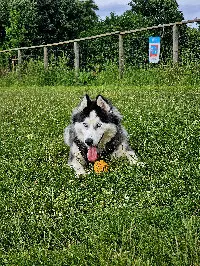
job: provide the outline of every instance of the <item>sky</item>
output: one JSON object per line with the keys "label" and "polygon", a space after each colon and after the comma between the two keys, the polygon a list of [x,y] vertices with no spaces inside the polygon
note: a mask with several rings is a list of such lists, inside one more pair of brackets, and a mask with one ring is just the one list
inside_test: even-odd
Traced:
{"label": "sky", "polygon": [[[95,2],[98,6],[99,7],[99,11],[97,13],[103,20],[107,15],[108,17],[112,11],[118,15],[121,15],[123,12],[131,8],[130,7],[128,4],[131,1],[129,0],[95,0]],[[183,12],[185,20],[194,19],[197,17],[200,18],[200,0],[177,0],[177,1],[179,5],[179,10],[181,10]]]}

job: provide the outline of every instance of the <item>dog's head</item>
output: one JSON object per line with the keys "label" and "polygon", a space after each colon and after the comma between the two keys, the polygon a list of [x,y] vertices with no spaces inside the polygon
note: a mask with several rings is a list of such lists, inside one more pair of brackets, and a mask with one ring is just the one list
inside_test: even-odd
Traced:
{"label": "dog's head", "polygon": [[88,148],[89,151],[92,146],[94,151],[97,147],[97,149],[103,149],[106,143],[110,141],[115,135],[122,118],[120,114],[116,108],[106,99],[102,96],[98,95],[95,100],[91,100],[87,94],[83,98],[78,107],[73,111],[72,120],[75,129],[76,135]]}

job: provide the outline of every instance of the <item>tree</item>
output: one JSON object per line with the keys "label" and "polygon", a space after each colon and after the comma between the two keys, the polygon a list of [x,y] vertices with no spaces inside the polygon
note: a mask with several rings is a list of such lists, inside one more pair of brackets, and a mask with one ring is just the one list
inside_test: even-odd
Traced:
{"label": "tree", "polygon": [[200,43],[200,31],[196,28],[192,28],[188,27],[186,33],[185,41],[184,45],[181,50],[181,56],[183,63],[188,64],[189,64],[192,62],[199,62],[200,60],[200,55],[199,51]]}
{"label": "tree", "polygon": [[8,5],[8,1],[6,0],[1,0],[0,7],[0,44],[2,45],[3,41],[4,43],[6,33],[5,30],[6,23],[8,20],[9,16]]}
{"label": "tree", "polygon": [[[77,38],[82,30],[87,29],[93,25],[99,19],[94,11],[98,9],[93,0],[35,0],[2,0],[2,4],[0,6],[0,31],[2,36],[1,40],[5,48],[20,46],[25,46],[56,42]],[[5,37],[3,40],[3,33],[4,33]]]}
{"label": "tree", "polygon": [[93,0],[80,1],[72,0],[37,0],[38,20],[38,43],[46,43],[62,41],[69,39],[73,39],[78,37],[81,31],[85,28],[91,27],[96,20],[97,22],[97,16],[95,12],[98,8],[95,4]]}
{"label": "tree", "polygon": [[133,13],[142,15],[144,18],[148,19],[149,23],[149,25],[155,25],[174,22],[183,20],[184,19],[183,14],[182,12],[178,10],[178,4],[176,0],[132,0],[129,4]]}
{"label": "tree", "polygon": [[31,45],[34,38],[36,38],[37,30],[36,31],[37,20],[37,16],[35,4],[33,1],[31,2],[28,0],[21,0],[23,1],[18,1],[10,2],[8,6],[9,13],[8,16],[8,20],[5,27],[6,34],[5,39],[5,45],[3,45],[7,48],[14,47],[27,46]]}

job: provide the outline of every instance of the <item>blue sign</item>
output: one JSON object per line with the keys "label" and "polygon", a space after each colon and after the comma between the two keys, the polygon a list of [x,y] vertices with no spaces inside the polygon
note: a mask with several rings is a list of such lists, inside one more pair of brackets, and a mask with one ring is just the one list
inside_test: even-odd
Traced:
{"label": "blue sign", "polygon": [[158,37],[149,37],[149,62],[152,63],[157,63],[159,62],[160,48],[160,39],[162,38]]}

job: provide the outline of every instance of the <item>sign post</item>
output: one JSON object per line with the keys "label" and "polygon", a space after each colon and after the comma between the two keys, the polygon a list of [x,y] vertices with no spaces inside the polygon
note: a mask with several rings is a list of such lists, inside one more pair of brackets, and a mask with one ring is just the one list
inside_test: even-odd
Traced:
{"label": "sign post", "polygon": [[149,62],[152,63],[157,63],[159,62],[160,48],[160,39],[162,38],[158,37],[149,37]]}

